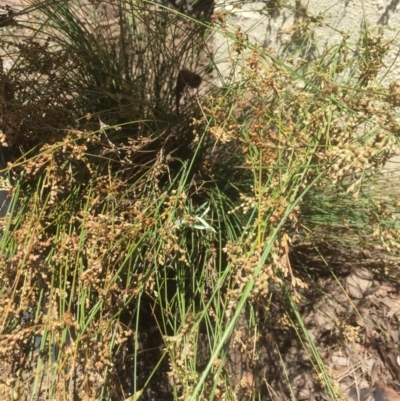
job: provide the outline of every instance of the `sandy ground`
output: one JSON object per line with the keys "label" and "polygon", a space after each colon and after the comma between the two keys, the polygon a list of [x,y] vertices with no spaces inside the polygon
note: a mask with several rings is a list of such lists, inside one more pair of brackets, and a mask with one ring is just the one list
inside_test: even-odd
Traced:
{"label": "sandy ground", "polygon": [[18,0],[9,0],[5,1],[0,1],[0,7],[4,7],[9,6],[14,8],[21,9],[23,8],[23,3],[25,3],[24,1]]}

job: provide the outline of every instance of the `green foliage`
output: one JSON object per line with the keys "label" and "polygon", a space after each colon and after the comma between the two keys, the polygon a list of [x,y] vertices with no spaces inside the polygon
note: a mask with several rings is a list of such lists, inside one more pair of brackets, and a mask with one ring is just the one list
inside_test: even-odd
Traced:
{"label": "green foliage", "polygon": [[[12,185],[9,215],[2,220],[1,252],[0,357],[9,378],[0,388],[7,400],[57,399],[150,399],[155,388],[160,397],[189,400],[234,399],[244,393],[256,400],[264,397],[268,372],[261,366],[264,349],[262,331],[273,325],[289,326],[311,350],[309,358],[316,372],[320,373],[330,400],[341,397],[308,333],[298,306],[309,285],[300,265],[294,263],[296,246],[308,242],[316,249],[327,242],[333,250],[353,246],[374,252],[380,244],[393,254],[398,248],[397,206],[379,182],[379,170],[398,150],[396,112],[398,84],[383,89],[376,81],[386,49],[382,36],[366,32],[360,54],[348,57],[347,37],[312,61],[279,59],[252,43],[241,31],[228,31],[223,13],[214,13],[209,21],[202,21],[151,2],[121,0],[92,5],[74,1],[43,2],[34,18],[25,22],[29,34],[27,41],[3,39],[3,49],[15,64],[1,75],[2,144],[9,149],[10,163],[7,169]],[[223,34],[236,52],[230,77],[215,88],[206,78],[206,66],[218,67],[210,56],[210,34]],[[204,92],[195,97],[194,88],[186,88],[179,114],[176,108],[176,85],[183,67],[203,77]],[[323,255],[328,272],[330,255]],[[241,354],[238,365],[232,361]]]}

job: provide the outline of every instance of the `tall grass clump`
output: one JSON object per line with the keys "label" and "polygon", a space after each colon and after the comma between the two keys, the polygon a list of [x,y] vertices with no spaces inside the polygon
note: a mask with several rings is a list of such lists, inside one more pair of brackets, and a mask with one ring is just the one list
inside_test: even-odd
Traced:
{"label": "tall grass clump", "polygon": [[[395,82],[385,89],[377,79],[387,47],[381,34],[365,31],[357,53],[352,53],[348,38],[325,49],[320,57],[307,62],[300,58],[279,59],[252,43],[241,30],[233,31],[227,26],[224,13],[209,9],[175,10],[154,3],[123,0],[87,3],[75,1],[31,2],[37,10],[31,19],[22,20],[27,38],[7,35],[2,38],[4,57],[13,60],[12,69],[2,71],[1,102],[1,142],[9,163],[3,174],[12,186],[7,216],[2,219],[0,287],[0,359],[2,363],[1,395],[9,400],[64,399],[100,400],[177,399],[273,399],[275,393],[294,397],[282,350],[283,339],[295,331],[309,353],[303,358],[319,376],[330,399],[341,397],[301,318],[300,304],[311,284],[308,260],[299,258],[299,247],[305,248],[313,261],[319,254],[329,273],[331,253],[357,248],[384,256],[390,252],[395,267],[398,245],[397,206],[379,183],[379,170],[398,150],[397,110],[400,88]],[[230,79],[215,87],[208,70],[219,76],[210,39],[214,31],[227,37],[235,54]],[[178,88],[183,69],[203,77],[198,97],[193,84]]]}

